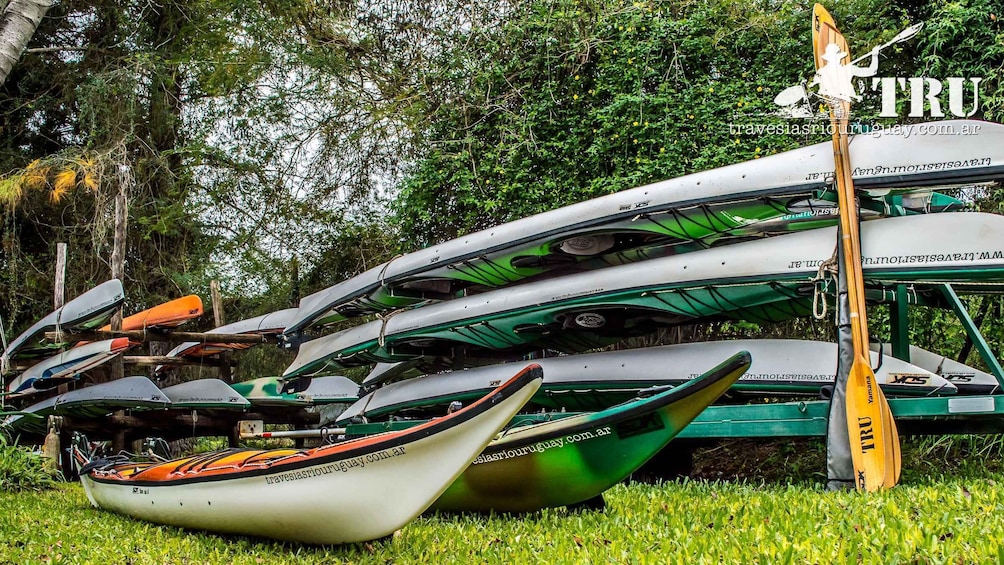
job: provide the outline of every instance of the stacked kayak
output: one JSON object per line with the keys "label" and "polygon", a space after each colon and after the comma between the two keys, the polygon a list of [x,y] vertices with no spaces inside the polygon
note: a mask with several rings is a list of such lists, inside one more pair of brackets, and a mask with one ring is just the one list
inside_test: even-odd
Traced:
{"label": "stacked kayak", "polygon": [[[168,301],[124,318],[121,324],[121,330],[126,331],[138,330],[150,328],[174,328],[199,317],[203,314],[203,305],[200,297],[196,295],[190,295]],[[107,325],[99,329],[105,331],[112,330],[111,325]]]}
{"label": "stacked kayak", "polygon": [[27,435],[36,436],[45,435],[48,416],[55,415],[79,418],[102,418],[117,410],[139,411],[169,408],[170,403],[165,394],[148,378],[140,376],[133,376],[105,383],[94,385],[48,398],[18,411],[8,414],[0,424],[0,428],[13,436]]}
{"label": "stacked kayak", "polygon": [[[697,249],[734,239],[836,224],[832,208],[819,202],[831,189],[834,167],[831,143],[825,142],[772,156],[634,188],[497,226],[399,257],[303,299],[300,308],[285,330],[287,337],[315,325],[323,325],[347,317],[405,307],[507,285],[531,278],[602,268],[616,264]],[[887,211],[894,205],[902,208],[898,213],[937,211],[954,207],[932,198],[931,187],[996,180],[1004,169],[1004,125],[960,120],[945,123],[979,133],[968,136],[942,135],[925,123],[889,131],[854,136],[850,142],[855,157],[852,175],[865,209]]]}
{"label": "stacked kayak", "polygon": [[296,379],[285,381],[278,377],[264,377],[233,384],[232,388],[240,395],[256,406],[295,406],[318,405],[336,403],[351,403],[358,399],[359,385],[344,376],[326,376],[310,379]]}
{"label": "stacked kayak", "polygon": [[[452,356],[459,346],[471,357],[551,348],[566,352],[578,352],[665,327],[724,319],[780,320],[809,314],[819,269],[834,254],[835,228],[824,228],[613,267],[598,271],[529,283],[409,310],[304,343],[284,376],[321,374],[336,366],[402,361],[423,356]],[[862,224],[865,281],[872,289],[907,281],[916,285],[950,283],[962,288],[979,288],[980,282],[991,282],[1004,276],[1004,217],[979,213],[949,213],[880,219]]]}
{"label": "stacked kayak", "polygon": [[3,368],[0,374],[12,372],[11,364],[17,360],[33,359],[50,355],[68,344],[45,340],[45,332],[60,330],[68,333],[99,328],[107,322],[124,300],[124,294],[121,282],[117,279],[112,279],[82,294],[38,321],[9,343],[6,349],[2,352]]}
{"label": "stacked kayak", "polygon": [[[531,409],[567,411],[602,410],[634,398],[642,391],[659,386],[679,386],[704,373],[716,359],[724,359],[740,351],[747,351],[752,357],[750,368],[734,384],[732,391],[754,394],[819,396],[822,387],[832,386],[836,370],[836,343],[801,340],[776,340],[764,339],[703,342],[535,359],[545,372],[541,388],[528,404]],[[346,409],[339,417],[342,424],[358,417],[373,421],[395,416],[424,416],[443,413],[452,402],[466,403],[484,394],[511,370],[510,363],[428,375],[399,381],[377,388]],[[887,394],[907,396],[952,395],[957,387],[941,376],[891,357],[880,360],[877,352],[872,357],[877,379]]]}
{"label": "stacked kayak", "polygon": [[[994,394],[1000,392],[1000,384],[993,375],[942,355],[912,345],[908,348],[911,364],[941,376],[954,386],[960,394],[983,395]],[[892,346],[884,343],[881,347],[886,359],[890,359],[892,354]],[[873,351],[878,351],[880,347],[878,344],[872,344]]]}
{"label": "stacked kayak", "polygon": [[7,386],[8,391],[12,396],[32,394],[50,389],[78,378],[83,373],[101,365],[130,348],[131,344],[126,337],[83,344],[52,356],[30,367],[13,379]]}
{"label": "stacked kayak", "polygon": [[207,411],[212,410],[245,410],[250,407],[251,402],[226,383],[219,379],[206,378],[186,382],[163,388],[162,392],[167,398],[170,403],[171,408]]}
{"label": "stacked kayak", "polygon": [[[296,312],[296,308],[282,310],[217,327],[207,333],[258,335],[266,336],[277,335],[283,332],[288,322]],[[190,357],[195,358],[209,356],[226,351],[239,350],[249,348],[251,344],[244,343],[184,342],[170,351],[166,356],[179,357]],[[158,371],[163,367],[157,367]]]}
{"label": "stacked kayak", "polygon": [[106,383],[71,391],[56,397],[55,408],[56,414],[87,418],[99,418],[117,410],[140,410],[163,409],[169,407],[170,402],[166,395],[148,378],[141,376],[131,376]]}

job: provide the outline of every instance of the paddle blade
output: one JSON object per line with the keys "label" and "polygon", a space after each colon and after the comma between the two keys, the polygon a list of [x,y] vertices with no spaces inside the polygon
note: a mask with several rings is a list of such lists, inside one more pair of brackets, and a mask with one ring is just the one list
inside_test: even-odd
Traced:
{"label": "paddle blade", "polygon": [[887,42],[882,46],[883,48],[906,40],[911,38],[921,31],[924,26],[924,22],[919,22],[904,29],[891,40]]}
{"label": "paddle blade", "polygon": [[883,407],[886,442],[886,459],[894,463],[887,467],[883,486],[886,488],[891,488],[897,484],[901,476],[902,464],[901,449],[899,439],[898,430],[887,401],[884,398],[882,402]]}
{"label": "paddle blade", "polygon": [[776,95],[774,99],[774,103],[780,106],[790,106],[799,103],[808,101],[808,96],[805,88],[801,85],[795,85],[785,89]]}
{"label": "paddle blade", "polygon": [[[850,457],[854,465],[854,481],[859,491],[872,492],[895,485],[896,472],[900,441],[899,437],[888,437],[896,426],[884,394],[880,388],[870,367],[863,357],[858,355],[851,366],[847,381],[846,405],[847,413],[847,435],[850,440]],[[896,448],[888,447],[890,442],[896,442]]]}
{"label": "paddle blade", "polygon": [[814,4],[812,27],[812,35],[815,66],[817,71],[826,65],[823,57],[829,44],[835,44],[844,55],[840,60],[841,64],[846,64],[850,58],[848,45],[846,40],[838,30],[834,20],[827,10],[821,4]]}

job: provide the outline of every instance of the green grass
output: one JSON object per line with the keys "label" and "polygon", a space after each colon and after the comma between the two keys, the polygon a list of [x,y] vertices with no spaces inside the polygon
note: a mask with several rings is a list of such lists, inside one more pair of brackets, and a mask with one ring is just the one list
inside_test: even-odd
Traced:
{"label": "green grass", "polygon": [[1003,560],[1000,541],[1004,534],[1004,475],[990,473],[962,478],[937,478],[901,485],[889,492],[867,495],[852,492],[828,493],[810,483],[781,485],[747,482],[695,482],[618,486],[608,492],[606,512],[568,512],[561,508],[519,517],[492,515],[434,516],[418,518],[393,537],[364,544],[325,548],[187,531],[149,524],[91,508],[78,484],[66,484],[47,492],[0,493],[0,563],[300,563],[407,563],[476,562],[508,564],[535,563],[775,563],[794,562],[971,563]]}
{"label": "green grass", "polygon": [[852,492],[830,493],[821,489],[825,445],[819,440],[758,441],[740,440],[700,449],[695,455],[695,474],[724,480],[687,480],[656,485],[619,485],[607,493],[608,508],[603,512],[574,512],[552,509],[520,517],[498,515],[422,516],[388,539],[340,547],[319,547],[189,531],[150,524],[91,508],[78,484],[62,484],[45,492],[0,492],[0,563],[223,563],[227,565],[273,563],[496,563],[510,565],[526,563],[947,563],[1004,562],[1000,541],[1004,536],[1004,440],[999,436],[957,436],[937,438],[903,438],[905,470],[902,484],[891,491],[868,495]]}

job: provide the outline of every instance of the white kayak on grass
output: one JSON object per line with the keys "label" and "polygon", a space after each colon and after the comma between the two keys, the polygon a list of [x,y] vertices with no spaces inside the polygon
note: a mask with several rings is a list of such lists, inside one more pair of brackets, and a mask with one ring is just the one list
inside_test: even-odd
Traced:
{"label": "white kayak on grass", "polygon": [[73,449],[85,491],[93,506],[151,522],[199,530],[248,535],[317,544],[334,544],[360,542],[389,535],[415,518],[432,504],[535,393],[542,379],[540,366],[529,365],[479,401],[452,414],[406,430],[386,433],[308,450],[226,450],[163,463],[124,463],[112,461],[91,461],[78,449]]}

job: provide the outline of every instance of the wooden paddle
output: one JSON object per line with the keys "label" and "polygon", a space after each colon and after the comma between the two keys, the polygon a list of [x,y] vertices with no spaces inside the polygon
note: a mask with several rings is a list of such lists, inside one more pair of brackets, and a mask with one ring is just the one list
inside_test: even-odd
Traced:
{"label": "wooden paddle", "polygon": [[[859,490],[873,491],[882,488],[890,488],[898,482],[900,453],[898,434],[886,400],[878,384],[870,363],[859,231],[859,221],[850,166],[847,132],[849,122],[850,100],[830,100],[831,121],[841,234],[844,256],[843,268],[847,278],[849,312],[854,356],[847,383],[846,398],[847,423],[856,484]],[[812,29],[816,71],[828,64],[822,58],[828,45],[835,44],[844,55],[839,62],[846,64],[850,60],[849,49],[846,41],[837,29],[832,16],[817,3],[814,7]]]}

